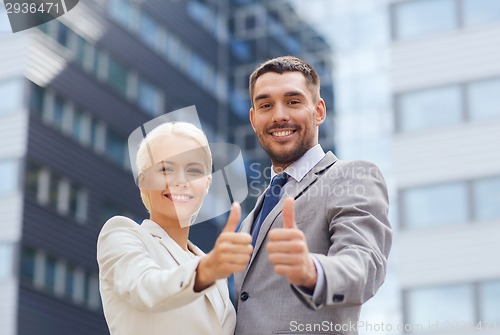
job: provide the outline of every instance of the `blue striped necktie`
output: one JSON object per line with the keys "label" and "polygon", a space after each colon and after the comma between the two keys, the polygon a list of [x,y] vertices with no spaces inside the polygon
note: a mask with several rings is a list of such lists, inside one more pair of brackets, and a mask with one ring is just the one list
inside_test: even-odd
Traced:
{"label": "blue striped necktie", "polygon": [[278,202],[281,196],[281,192],[283,185],[288,181],[288,176],[286,173],[282,173],[277,175],[272,179],[271,184],[264,197],[263,203],[258,217],[252,229],[252,246],[255,246],[256,241],[263,221]]}

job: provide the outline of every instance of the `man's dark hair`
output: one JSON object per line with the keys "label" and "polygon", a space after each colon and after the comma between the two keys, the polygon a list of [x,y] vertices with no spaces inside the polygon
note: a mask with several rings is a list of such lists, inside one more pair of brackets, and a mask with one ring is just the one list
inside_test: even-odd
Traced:
{"label": "man's dark hair", "polygon": [[250,98],[253,107],[253,92],[257,79],[264,74],[270,72],[281,74],[285,72],[301,72],[304,76],[313,96],[314,101],[319,100],[320,78],[316,71],[311,65],[296,57],[292,56],[283,56],[268,60],[257,67],[250,76],[249,81]]}

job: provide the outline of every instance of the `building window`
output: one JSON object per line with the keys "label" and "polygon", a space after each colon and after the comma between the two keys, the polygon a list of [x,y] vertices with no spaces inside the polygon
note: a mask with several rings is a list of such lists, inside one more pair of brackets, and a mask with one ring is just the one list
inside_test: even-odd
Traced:
{"label": "building window", "polygon": [[404,190],[401,195],[402,213],[402,222],[404,226],[410,228],[457,224],[465,223],[469,218],[467,188],[465,183],[450,183],[446,184],[414,188]]}
{"label": "building window", "polygon": [[420,91],[401,94],[397,98],[397,128],[401,131],[412,131],[440,127],[458,123],[463,120],[462,103],[462,98],[460,86],[449,86]]}
{"label": "building window", "polygon": [[30,107],[33,112],[40,117],[41,117],[44,109],[45,103],[45,89],[44,89],[33,83],[31,86],[31,92]]}
{"label": "building window", "polygon": [[490,22],[500,21],[500,0],[462,0],[463,6],[462,11],[464,15],[464,26],[472,26],[477,24],[492,23]]}
{"label": "building window", "polygon": [[490,178],[482,179],[474,181],[473,186],[474,206],[474,212],[476,220],[491,220],[500,218],[500,177],[494,177]]}
{"label": "building window", "polygon": [[53,105],[52,114],[50,117],[50,123],[57,128],[61,130],[63,129],[65,114],[65,102],[61,97],[57,96],[55,96],[53,101]]}
{"label": "building window", "polygon": [[143,41],[149,46],[154,49],[156,49],[158,41],[159,28],[157,23],[147,14],[141,11],[140,17],[139,34]]}
{"label": "building window", "polygon": [[126,68],[117,62],[110,58],[109,57],[107,66],[108,70],[107,76],[107,80],[110,85],[117,90],[124,96],[128,95],[127,94],[128,80],[128,72]]}
{"label": "building window", "polygon": [[41,167],[36,164],[32,162],[28,162],[26,170],[26,178],[25,182],[26,188],[27,193],[35,199],[38,199],[38,196],[41,185],[40,186],[41,175],[41,171],[42,171]]}
{"label": "building window", "polygon": [[44,206],[47,205],[58,212],[59,214],[67,216],[81,222],[85,221],[87,217],[87,207],[88,197],[86,189],[76,185],[72,182],[55,174],[48,170],[42,168],[33,162],[28,162],[26,172],[26,191],[31,197],[35,198],[38,203]]}
{"label": "building window", "polygon": [[4,81],[0,81],[0,95],[2,98],[2,102],[0,105],[0,115],[5,114],[16,111],[16,109],[22,106],[23,100],[23,81],[19,79],[12,79]]}
{"label": "building window", "polygon": [[69,188],[68,211],[69,216],[77,221],[82,222],[86,221],[87,205],[87,195],[86,191],[82,188],[78,186],[74,185],[70,185]]}
{"label": "building window", "polygon": [[106,155],[113,161],[121,166],[123,166],[125,162],[125,152],[127,149],[127,143],[125,139],[111,130],[107,129],[106,133],[105,150]]}
{"label": "building window", "polygon": [[455,5],[455,0],[414,0],[393,5],[393,16],[394,34],[395,38],[406,38],[422,36],[430,34],[452,30],[458,26],[457,11]]}
{"label": "building window", "polygon": [[480,81],[471,83],[467,86],[468,108],[471,120],[477,120],[479,121],[500,118],[500,78],[495,78],[495,79]]}
{"label": "building window", "polygon": [[[23,247],[21,253],[20,277],[23,283],[34,287],[47,293],[71,300],[75,304],[82,305],[91,310],[98,310],[100,307],[100,300],[98,288],[98,275],[93,271],[84,270],[60,258],[48,255],[41,251],[26,247]],[[1,255],[1,245],[0,247],[0,257]]]}
{"label": "building window", "polygon": [[13,256],[13,248],[11,244],[1,243],[0,244],[0,258],[3,262],[0,262],[0,282],[5,279],[10,278],[12,275],[13,261],[14,254]]}
{"label": "building window", "polygon": [[405,323],[413,325],[424,325],[424,330],[430,324],[448,325],[447,329],[452,326],[451,322],[456,321],[465,322],[468,324],[473,324],[475,320],[474,299],[474,290],[472,285],[468,284],[458,285],[434,287],[413,289],[406,292],[406,296],[405,306],[407,318]]}
{"label": "building window", "polygon": [[490,325],[500,325],[500,281],[496,281],[486,282],[480,284],[479,290],[480,312],[480,319],[490,323]]}
{"label": "building window", "polygon": [[159,90],[148,82],[142,79],[139,79],[138,84],[138,103],[141,108],[149,114],[154,116],[160,114],[162,110],[163,101],[162,100],[162,95]]}
{"label": "building window", "polygon": [[134,20],[134,9],[130,3],[126,0],[111,0],[107,2],[108,7],[108,11],[112,17],[124,27],[131,30],[134,26],[133,18]]}
{"label": "building window", "polygon": [[0,174],[2,181],[0,184],[0,197],[10,195],[16,191],[18,187],[18,164],[17,160],[9,159],[7,160],[0,160]]}
{"label": "building window", "polygon": [[34,282],[35,276],[35,250],[31,248],[23,248],[21,255],[20,274],[20,278],[24,281],[31,284]]}
{"label": "building window", "polygon": [[44,280],[43,284],[44,288],[48,290],[53,293],[55,292],[56,288],[56,275],[57,259],[54,257],[50,256],[46,256],[44,264]]}

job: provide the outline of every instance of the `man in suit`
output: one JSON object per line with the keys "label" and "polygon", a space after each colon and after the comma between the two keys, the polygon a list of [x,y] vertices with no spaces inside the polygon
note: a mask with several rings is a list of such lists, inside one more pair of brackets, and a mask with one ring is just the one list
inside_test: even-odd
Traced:
{"label": "man in suit", "polygon": [[388,216],[388,198],[384,179],[376,166],[366,161],[339,161],[331,151],[325,154],[318,142],[318,131],[326,116],[326,106],[320,95],[320,80],[314,68],[296,57],[286,56],[270,60],[260,65],[250,76],[250,121],[262,147],[270,157],[272,164],[272,177],[286,182],[279,189],[274,208],[266,203],[272,187],[258,198],[255,207],[241,225],[241,231],[252,234],[254,250],[247,270],[235,274],[235,288],[237,311],[236,335],[271,334],[356,334],[361,305],[373,296],[384,281],[392,236]]}

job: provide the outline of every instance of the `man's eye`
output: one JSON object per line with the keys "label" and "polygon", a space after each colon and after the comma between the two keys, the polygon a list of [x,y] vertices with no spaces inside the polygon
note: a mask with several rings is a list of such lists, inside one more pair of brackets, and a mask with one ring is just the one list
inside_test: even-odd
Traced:
{"label": "man's eye", "polygon": [[287,103],[291,104],[300,104],[300,101],[296,100],[292,100]]}
{"label": "man's eye", "polygon": [[271,104],[270,103],[267,103],[260,105],[260,108],[263,109],[270,108],[271,106]]}

